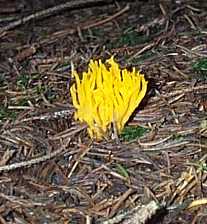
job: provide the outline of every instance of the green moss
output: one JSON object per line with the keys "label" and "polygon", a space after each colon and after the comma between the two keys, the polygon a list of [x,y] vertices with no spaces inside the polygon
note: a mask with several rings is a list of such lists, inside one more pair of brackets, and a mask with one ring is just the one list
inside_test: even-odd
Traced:
{"label": "green moss", "polygon": [[201,58],[203,59],[199,59],[198,61],[193,64],[193,69],[197,70],[198,71],[207,71],[207,58]]}
{"label": "green moss", "polygon": [[0,76],[0,87],[2,87],[3,86],[5,82],[5,78],[4,74],[1,73]]}
{"label": "green moss", "polygon": [[28,99],[27,98],[23,98],[23,99],[18,100],[17,105],[20,106],[28,106]]}
{"label": "green moss", "polygon": [[36,87],[36,91],[38,95],[39,95],[43,94],[50,103],[52,103],[55,98],[56,100],[56,94],[54,90],[46,85],[42,84],[37,86]]}
{"label": "green moss", "polygon": [[28,88],[30,79],[30,75],[26,74],[20,74],[22,75],[18,76],[17,81],[17,85],[20,89],[24,90]]}
{"label": "green moss", "polygon": [[128,172],[126,168],[120,164],[116,164],[116,169],[117,173],[118,173],[122,176],[128,178],[129,176]]}
{"label": "green moss", "polygon": [[201,166],[201,170],[203,171],[207,171],[207,163],[202,163]]}
{"label": "green moss", "polygon": [[121,138],[121,140],[128,141],[130,141],[140,137],[144,135],[148,130],[149,129],[142,127],[138,126],[132,127],[134,126],[128,126],[124,128],[120,136]]}
{"label": "green moss", "polygon": [[16,112],[8,110],[8,108],[3,106],[1,106],[0,109],[0,121],[11,118],[12,119],[14,120],[15,119],[17,115]]}
{"label": "green moss", "polygon": [[113,48],[117,48],[125,46],[133,46],[147,42],[150,39],[145,35],[143,35],[134,30],[129,30],[126,32],[122,32],[122,34],[116,39],[107,44],[107,48],[111,49]]}
{"label": "green moss", "polygon": [[148,51],[144,53],[138,57],[132,58],[130,61],[130,63],[138,65],[139,64],[141,64],[146,60],[156,55],[157,54],[152,52],[152,51]]}
{"label": "green moss", "polygon": [[175,134],[172,135],[172,139],[175,140],[183,140],[185,138],[180,134],[175,133]]}
{"label": "green moss", "polygon": [[196,71],[199,76],[198,78],[202,80],[207,80],[207,58],[202,58],[200,59],[192,65],[193,71],[194,69],[195,73]]}
{"label": "green moss", "polygon": [[56,94],[53,89],[49,88],[48,88],[45,93],[45,97],[49,100],[50,103],[51,101],[51,104],[56,97]]}
{"label": "green moss", "polygon": [[[103,37],[104,35],[103,29],[97,28],[93,28],[92,31],[94,37]],[[86,34],[86,36],[87,36],[87,35]],[[90,38],[90,35],[89,36]]]}

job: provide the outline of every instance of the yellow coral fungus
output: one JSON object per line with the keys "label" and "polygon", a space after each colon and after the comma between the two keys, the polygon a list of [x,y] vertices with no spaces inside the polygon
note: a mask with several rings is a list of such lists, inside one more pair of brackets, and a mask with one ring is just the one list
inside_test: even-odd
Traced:
{"label": "yellow coral fungus", "polygon": [[88,124],[88,132],[91,138],[100,139],[107,135],[107,133],[112,123],[116,125],[117,132],[120,133],[126,123],[133,112],[146,94],[147,86],[147,82],[142,74],[141,74],[133,68],[131,72],[126,69],[120,69],[118,64],[114,60],[113,56],[105,62],[106,64],[102,63],[101,60],[90,60],[88,71],[82,73],[82,79],[80,79],[76,71],[72,71],[72,74],[75,79],[76,83],[73,84],[70,89],[73,104],[76,109],[75,115],[75,119],[77,119]]}

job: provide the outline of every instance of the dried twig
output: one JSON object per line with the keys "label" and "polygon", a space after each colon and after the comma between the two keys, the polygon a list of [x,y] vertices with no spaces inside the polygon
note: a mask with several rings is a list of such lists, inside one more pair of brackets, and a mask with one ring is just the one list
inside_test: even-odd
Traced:
{"label": "dried twig", "polygon": [[[128,3],[126,6],[119,11],[103,19],[103,18],[98,20],[98,21],[87,24],[82,24],[77,28],[72,28],[66,29],[59,31],[57,31],[51,34],[50,35],[48,38],[43,38],[45,39],[40,40],[40,42],[33,43],[33,46],[35,46],[35,50],[37,50],[41,45],[46,44],[50,44],[59,38],[63,37],[69,34],[73,34],[77,32],[79,32],[79,33],[83,30],[87,30],[95,27],[100,26],[109,22],[113,20],[121,15],[130,9],[130,7]],[[17,48],[17,50],[26,49],[23,51],[30,51],[31,46],[25,45],[22,46]],[[19,55],[17,59],[18,60],[23,58],[25,58],[21,56],[25,53],[21,53],[20,57]],[[1,31],[0,29],[0,33],[1,35]],[[46,61],[45,63],[47,63]]]}
{"label": "dried twig", "polygon": [[70,1],[53,7],[35,13],[27,16],[15,21],[10,23],[4,27],[0,29],[0,35],[2,35],[7,31],[12,29],[18,26],[26,23],[32,20],[36,19],[36,20],[50,16],[52,16],[51,15],[66,9],[71,9],[77,7],[84,6],[90,4],[105,3],[109,3],[113,1],[111,0],[78,0],[74,1]]}
{"label": "dried twig", "polygon": [[[55,157],[56,156],[62,153],[65,149],[65,145],[63,145],[60,147],[61,148],[57,150],[40,157],[32,159],[27,161],[19,162],[13,164],[2,166],[0,166],[0,172],[5,171],[7,172],[13,170],[24,167],[28,167],[39,163],[44,162]],[[72,132],[72,134],[74,134],[80,132],[82,129],[79,128]],[[70,140],[70,138],[69,138],[67,143],[67,145]],[[69,137],[69,134],[68,135]]]}
{"label": "dried twig", "polygon": [[53,152],[48,154],[41,157],[40,157],[26,161],[14,163],[9,165],[1,166],[0,167],[0,172],[2,172],[2,171],[6,172],[20,168],[24,167],[28,167],[39,163],[44,162],[55,157],[56,156],[64,150],[65,149],[61,148]]}
{"label": "dried twig", "polygon": [[109,220],[102,222],[102,224],[116,224],[120,223],[125,224],[143,224],[147,222],[152,216],[156,214],[156,213],[160,208],[158,204],[154,201],[152,201],[146,205],[138,206],[131,210],[127,212],[124,212],[120,214]]}

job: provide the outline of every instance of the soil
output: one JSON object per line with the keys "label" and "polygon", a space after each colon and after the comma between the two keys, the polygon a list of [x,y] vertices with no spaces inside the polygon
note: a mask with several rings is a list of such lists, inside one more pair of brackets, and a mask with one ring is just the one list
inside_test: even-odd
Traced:
{"label": "soil", "polygon": [[[36,0],[24,1],[0,0],[0,223],[64,223],[106,223],[123,223],[184,224],[207,223],[207,153],[207,23],[207,1],[180,0],[146,1],[103,1],[99,0],[89,1],[68,1],[73,7],[67,6],[60,8],[66,1],[54,0],[42,1]],[[135,67],[143,73],[148,81],[148,90],[143,100],[131,117],[118,139],[107,138],[101,141],[91,140],[87,132],[87,126],[74,119],[74,108],[70,94],[70,87],[74,81],[71,75],[72,64],[79,73],[86,70],[90,59],[106,60],[113,55],[122,68],[130,68]],[[37,13],[53,7],[57,9],[41,16]]]}

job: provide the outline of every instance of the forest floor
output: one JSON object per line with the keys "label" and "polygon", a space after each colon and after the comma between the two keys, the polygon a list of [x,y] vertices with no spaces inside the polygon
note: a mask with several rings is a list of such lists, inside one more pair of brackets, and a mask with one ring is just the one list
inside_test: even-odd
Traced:
{"label": "forest floor", "polygon": [[[37,17],[24,23],[23,19],[32,14],[46,8],[39,1],[31,7],[15,3],[20,1],[2,1],[0,3],[0,152],[0,223],[79,223],[125,223],[182,224],[207,223],[207,92],[207,4],[203,1],[164,1],[159,4],[154,1],[121,1],[79,6],[72,9],[68,8],[46,18]],[[69,90],[71,83],[71,61],[79,72],[86,70],[89,59],[107,59],[113,54],[120,66],[129,68],[134,66],[144,74],[149,83],[146,96],[129,121],[119,137],[119,143],[110,139],[101,141],[91,141],[87,133],[85,125],[75,121],[73,115],[74,111]],[[19,27],[13,23],[21,18]]]}

